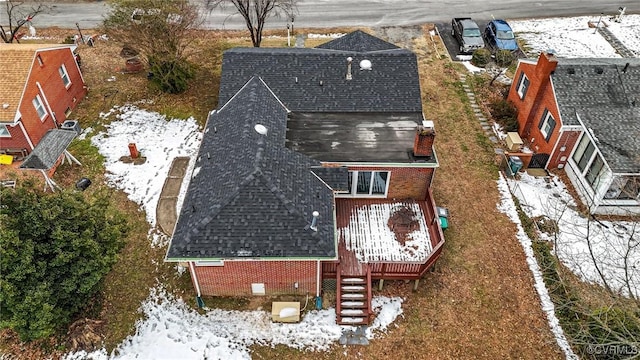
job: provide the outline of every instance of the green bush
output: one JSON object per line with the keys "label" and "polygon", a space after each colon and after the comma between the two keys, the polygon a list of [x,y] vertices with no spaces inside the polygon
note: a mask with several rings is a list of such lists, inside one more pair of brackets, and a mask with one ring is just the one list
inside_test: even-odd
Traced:
{"label": "green bush", "polygon": [[495,57],[497,65],[501,67],[508,67],[513,63],[516,58],[514,54],[509,50],[500,50],[496,52]]}
{"label": "green bush", "polygon": [[493,118],[497,123],[501,125],[504,130],[508,132],[518,132],[517,109],[511,102],[503,98],[498,100],[492,101],[489,105],[490,111]]}
{"label": "green bush", "polygon": [[168,60],[151,57],[149,60],[149,77],[150,81],[159,87],[162,91],[173,94],[181,93],[187,90],[189,81],[194,77],[194,71],[192,65],[185,60],[175,59]]}
{"label": "green bush", "polygon": [[22,341],[46,338],[64,329],[87,304],[100,288],[102,280],[116,261],[117,255],[123,244],[128,228],[125,218],[110,206],[108,196],[97,196],[93,201],[86,201],[83,193],[75,191],[62,191],[51,194],[43,192],[26,182],[22,187],[15,189],[0,188],[2,203],[0,207],[0,328],[10,328],[17,332]]}
{"label": "green bush", "polygon": [[488,49],[482,48],[474,51],[472,55],[472,59],[471,61],[473,65],[480,67],[485,67],[491,60],[491,53]]}

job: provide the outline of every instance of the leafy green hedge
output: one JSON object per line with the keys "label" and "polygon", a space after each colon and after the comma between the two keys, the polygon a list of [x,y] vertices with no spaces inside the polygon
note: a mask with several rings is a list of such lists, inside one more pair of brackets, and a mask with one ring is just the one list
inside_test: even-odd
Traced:
{"label": "leafy green hedge", "polygon": [[0,327],[14,329],[23,341],[49,337],[67,326],[100,288],[102,280],[116,261],[117,254],[123,246],[128,227],[126,220],[120,213],[110,206],[108,197],[97,195],[91,200],[85,199],[85,194],[78,191],[62,191],[54,193],[45,193],[28,183],[16,189],[0,188]]}

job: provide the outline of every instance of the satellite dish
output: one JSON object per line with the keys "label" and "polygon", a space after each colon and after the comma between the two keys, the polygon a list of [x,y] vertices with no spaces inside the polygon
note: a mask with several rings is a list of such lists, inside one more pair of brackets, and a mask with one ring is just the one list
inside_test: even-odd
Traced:
{"label": "satellite dish", "polygon": [[372,70],[372,64],[370,60],[365,59],[361,61],[360,61],[359,65],[361,70]]}
{"label": "satellite dish", "polygon": [[268,131],[266,127],[264,125],[260,124],[256,124],[254,127],[254,128],[257,133],[262,135],[266,135]]}

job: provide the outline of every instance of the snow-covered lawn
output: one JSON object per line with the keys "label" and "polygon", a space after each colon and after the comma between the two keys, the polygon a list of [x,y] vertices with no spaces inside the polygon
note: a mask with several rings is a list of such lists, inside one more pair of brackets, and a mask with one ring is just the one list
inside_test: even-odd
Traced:
{"label": "snow-covered lawn", "polygon": [[[522,20],[513,20],[509,22],[517,36],[525,41],[531,49],[528,54],[531,57],[536,57],[541,51],[554,50],[556,55],[560,57],[576,58],[583,57],[603,57],[607,58],[620,57],[613,48],[594,28],[590,28],[588,22],[597,23],[600,16],[588,16],[565,18],[557,18]],[[603,16],[600,26],[605,26],[628,48],[640,56],[640,15],[625,15],[620,23],[612,21],[610,16]]]}
{"label": "snow-covered lawn", "polygon": [[[126,339],[111,356],[104,349],[90,353],[82,352],[67,355],[66,360],[145,359],[161,360],[166,359],[196,360],[207,359],[250,359],[249,346],[256,344],[269,346],[284,345],[301,350],[318,351],[328,350],[341,336],[343,327],[336,325],[334,309],[314,310],[306,314],[300,323],[289,324],[273,323],[268,312],[260,310],[252,311],[233,311],[212,309],[201,315],[189,306],[160,289],[152,289],[149,298],[142,306],[145,318],[137,323],[136,334]],[[400,298],[376,297],[373,302],[374,309],[378,312],[378,316],[365,335],[371,339],[382,333],[402,312]]]}
{"label": "snow-covered lawn", "polygon": [[548,184],[543,178],[532,177],[524,173],[519,181],[509,180],[509,186],[520,201],[523,209],[530,218],[543,215],[552,220],[557,221],[559,230],[556,237],[543,232],[542,237],[556,244],[555,251],[562,263],[587,282],[603,283],[592,258],[592,253],[605,279],[613,289],[625,294],[633,293],[636,297],[640,297],[640,224],[622,221],[614,222],[589,220],[580,215],[575,209],[575,204],[562,182],[556,177],[551,177]]}

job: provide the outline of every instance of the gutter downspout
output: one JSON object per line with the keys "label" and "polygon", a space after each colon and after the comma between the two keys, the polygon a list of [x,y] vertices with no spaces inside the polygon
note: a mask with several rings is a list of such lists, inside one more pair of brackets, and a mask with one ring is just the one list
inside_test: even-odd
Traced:
{"label": "gutter downspout", "polygon": [[321,285],[321,272],[322,268],[320,259],[317,262],[317,276],[316,283],[317,281],[316,288],[316,309],[318,310],[322,309]]}
{"label": "gutter downspout", "polygon": [[56,116],[51,107],[46,96],[40,83],[36,81],[36,84],[39,90],[40,94],[41,94],[46,105],[52,117],[52,120],[56,129],[58,128],[58,125]]}
{"label": "gutter downspout", "polygon": [[32,150],[34,149],[34,146],[23,125],[22,121],[19,121],[18,124],[24,136]]}
{"label": "gutter downspout", "polygon": [[194,284],[197,292],[197,296],[196,300],[199,307],[202,308],[204,307],[204,303],[201,297],[201,292],[198,279],[196,274],[194,265],[192,261],[189,261],[189,267],[193,281]]}

